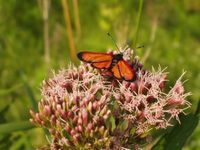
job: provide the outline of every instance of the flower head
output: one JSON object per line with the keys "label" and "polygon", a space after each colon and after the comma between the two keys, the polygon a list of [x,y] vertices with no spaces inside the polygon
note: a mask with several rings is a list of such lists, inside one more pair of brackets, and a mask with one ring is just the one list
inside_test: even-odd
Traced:
{"label": "flower head", "polygon": [[147,132],[153,128],[159,129],[160,128],[165,128],[171,125],[171,121],[174,117],[179,122],[179,114],[185,112],[183,111],[192,105],[185,98],[191,94],[189,93],[184,93],[184,88],[181,79],[182,76],[178,79],[176,83],[168,93],[164,93],[165,83],[167,80],[167,75],[164,71],[160,69],[156,72],[154,68],[151,72],[147,70],[144,74],[141,70],[138,73],[138,77],[135,82],[129,83],[125,81],[120,84],[118,88],[115,88],[113,95],[119,104],[122,110],[126,110],[123,115],[125,119],[132,123],[132,124],[136,129],[136,134],[140,135]]}
{"label": "flower head", "polygon": [[110,98],[109,85],[105,86],[101,76],[95,73],[89,66],[83,65],[77,68],[71,65],[67,70],[61,70],[58,74],[54,74],[54,76],[48,80],[43,82],[42,89],[42,95],[43,97],[38,106],[39,108],[39,112],[35,114],[32,110],[31,113],[32,117],[31,121],[35,124],[40,125],[46,127],[49,131],[51,135],[52,139],[51,144],[51,148],[64,148],[64,147],[73,149],[83,148],[90,149],[106,147],[109,147],[112,137],[108,133],[108,129],[106,129],[105,121],[109,116],[111,112],[108,108],[107,104]]}
{"label": "flower head", "polygon": [[[169,92],[166,92],[166,85],[168,73],[160,68],[156,71],[153,67],[152,71],[142,69],[142,66],[139,62],[137,57],[132,59],[133,50],[127,48],[123,50],[120,48],[120,52],[123,53],[123,58],[132,67],[136,77],[134,81],[130,82],[123,80],[113,79],[110,81],[99,72],[88,65],[82,64],[78,67],[71,65],[66,69],[60,70],[59,72],[49,79],[44,81],[41,88],[42,98],[38,105],[38,112],[30,111],[32,118],[30,119],[32,123],[47,128],[51,136],[50,149],[54,150],[63,149],[71,149],[75,150],[84,149],[109,149],[118,150],[131,148],[140,149],[137,137],[153,129],[164,129],[169,126],[173,126],[173,120],[177,120],[180,124],[179,114],[185,112],[183,111],[192,105],[185,98],[192,93],[186,93],[183,86],[182,77],[183,75],[179,78]],[[145,137],[147,143],[151,141],[152,137],[150,135]],[[118,54],[119,52],[114,51],[113,54]]]}

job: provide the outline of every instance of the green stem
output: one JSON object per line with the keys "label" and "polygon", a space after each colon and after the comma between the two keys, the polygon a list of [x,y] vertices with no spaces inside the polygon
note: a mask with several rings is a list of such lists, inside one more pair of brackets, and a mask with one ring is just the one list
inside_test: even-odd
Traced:
{"label": "green stem", "polygon": [[10,123],[0,124],[0,134],[8,134],[13,132],[26,130],[30,129],[34,127],[29,121],[24,121],[22,122],[14,122]]}
{"label": "green stem", "polygon": [[143,6],[143,0],[140,0],[139,5],[139,10],[137,20],[136,31],[135,35],[135,39],[133,45],[135,48],[137,46],[137,42],[139,30],[141,19],[142,12]]}
{"label": "green stem", "polygon": [[198,102],[197,108],[195,114],[196,116],[197,114],[200,118],[199,114],[200,116],[200,99]]}

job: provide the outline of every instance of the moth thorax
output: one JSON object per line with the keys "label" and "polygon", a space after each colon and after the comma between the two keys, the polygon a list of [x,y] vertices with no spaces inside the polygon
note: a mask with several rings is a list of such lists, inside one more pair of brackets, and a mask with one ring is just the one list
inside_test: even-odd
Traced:
{"label": "moth thorax", "polygon": [[123,59],[123,55],[121,54],[116,54],[115,56],[114,54],[113,60],[117,61],[116,62]]}
{"label": "moth thorax", "polygon": [[113,56],[112,65],[113,67],[116,63],[117,65],[117,62],[123,59],[123,55],[121,54],[117,54]]}

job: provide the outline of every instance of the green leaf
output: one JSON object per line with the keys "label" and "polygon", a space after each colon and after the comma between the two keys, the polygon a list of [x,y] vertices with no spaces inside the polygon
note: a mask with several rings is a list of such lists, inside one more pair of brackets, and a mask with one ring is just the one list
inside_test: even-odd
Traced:
{"label": "green leaf", "polygon": [[115,119],[112,115],[110,118],[111,126],[111,131],[114,131],[115,127],[116,129]]}
{"label": "green leaf", "polygon": [[186,116],[181,116],[180,118],[181,124],[177,124],[170,132],[170,133],[165,134],[156,144],[152,149],[153,150],[181,150],[187,140],[193,132],[196,127],[197,127],[199,119],[197,115],[190,114]]}
{"label": "green leaf", "polygon": [[0,124],[0,134],[7,134],[17,131],[27,130],[33,128],[34,126],[28,121],[24,121],[22,122],[14,122],[10,123]]}
{"label": "green leaf", "polygon": [[116,127],[115,120],[115,118],[111,115],[106,122],[106,128],[107,128],[111,130],[113,132]]}
{"label": "green leaf", "polygon": [[25,89],[27,93],[30,98],[30,101],[32,105],[34,111],[37,111],[37,102],[34,95],[33,90],[31,88],[31,86],[30,86],[24,73],[21,71],[20,74],[24,84]]}
{"label": "green leaf", "polygon": [[136,128],[134,127],[130,130],[130,134],[133,135],[135,134]]}
{"label": "green leaf", "polygon": [[123,122],[122,120],[118,126],[119,129],[123,131],[125,131],[128,127],[128,121],[127,120],[123,120]]}

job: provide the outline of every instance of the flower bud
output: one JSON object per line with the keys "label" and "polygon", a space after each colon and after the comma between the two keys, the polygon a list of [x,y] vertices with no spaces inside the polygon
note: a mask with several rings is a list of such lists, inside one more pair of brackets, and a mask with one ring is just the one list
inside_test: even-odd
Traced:
{"label": "flower bud", "polygon": [[68,123],[66,124],[64,129],[69,133],[71,132],[71,128]]}
{"label": "flower bud", "polygon": [[180,97],[177,98],[173,97],[175,98],[171,97],[168,101],[168,105],[178,105],[176,106],[180,105],[184,105],[185,103],[184,99],[183,99]]}
{"label": "flower bud", "polygon": [[72,118],[71,119],[75,116],[74,115],[73,111],[68,111],[67,114],[68,118]]}
{"label": "flower bud", "polygon": [[77,121],[78,125],[82,125],[83,121],[81,117],[78,117],[78,123]]}
{"label": "flower bud", "polygon": [[102,133],[102,136],[105,130],[105,127],[103,126],[102,126],[98,129],[101,135]]}
{"label": "flower bud", "polygon": [[77,130],[79,132],[83,132],[83,127],[80,125],[78,125]]}
{"label": "flower bud", "polygon": [[93,129],[93,124],[92,123],[88,123],[87,128],[89,131]]}
{"label": "flower bud", "polygon": [[83,121],[83,125],[87,125],[88,123],[88,113],[86,109],[83,109],[82,114]]}
{"label": "flower bud", "polygon": [[70,133],[72,137],[73,136],[78,133],[73,129],[72,129]]}
{"label": "flower bud", "polygon": [[49,117],[51,114],[51,108],[47,105],[45,105],[44,108],[44,112],[45,116]]}
{"label": "flower bud", "polygon": [[174,92],[180,95],[184,93],[184,88],[181,81],[177,81],[173,89]]}
{"label": "flower bud", "polygon": [[50,121],[51,125],[54,126],[56,125],[56,119],[55,115],[52,115]]}
{"label": "flower bud", "polygon": [[74,116],[73,121],[74,124],[77,124],[78,122],[79,117],[78,116]]}
{"label": "flower bud", "polygon": [[68,146],[72,146],[72,144],[67,138],[63,137],[61,140],[62,144]]}
{"label": "flower bud", "polygon": [[99,106],[98,102],[96,101],[95,100],[92,104],[92,106],[93,110],[97,110]]}
{"label": "flower bud", "polygon": [[130,84],[130,88],[132,92],[137,92],[138,88],[138,86],[136,82],[134,82]]}

